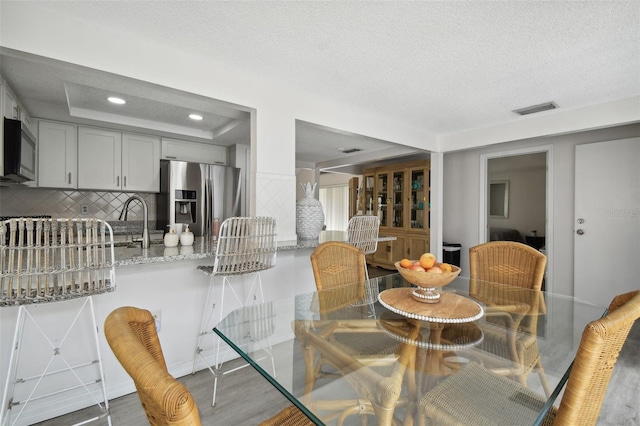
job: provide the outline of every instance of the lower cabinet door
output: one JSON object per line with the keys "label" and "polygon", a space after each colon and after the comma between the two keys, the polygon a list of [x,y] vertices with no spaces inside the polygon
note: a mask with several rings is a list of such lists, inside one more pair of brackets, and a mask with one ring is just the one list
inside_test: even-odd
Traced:
{"label": "lower cabinet door", "polygon": [[410,259],[418,259],[424,253],[429,252],[429,235],[421,235],[419,236],[412,236],[406,238],[407,242],[408,254]]}

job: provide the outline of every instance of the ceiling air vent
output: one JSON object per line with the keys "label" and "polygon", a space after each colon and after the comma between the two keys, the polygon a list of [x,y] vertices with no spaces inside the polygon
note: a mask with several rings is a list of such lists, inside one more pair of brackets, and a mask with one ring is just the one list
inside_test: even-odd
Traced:
{"label": "ceiling air vent", "polygon": [[532,106],[519,109],[512,111],[520,115],[527,115],[544,111],[555,109],[559,106],[554,102],[549,102],[545,103]]}
{"label": "ceiling air vent", "polygon": [[356,148],[350,148],[342,150],[342,152],[347,153],[352,153],[362,151],[362,149]]}

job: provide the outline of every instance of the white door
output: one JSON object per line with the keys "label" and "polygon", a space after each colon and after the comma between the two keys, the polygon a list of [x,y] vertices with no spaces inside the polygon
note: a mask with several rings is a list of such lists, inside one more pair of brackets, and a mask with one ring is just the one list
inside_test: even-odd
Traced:
{"label": "white door", "polygon": [[623,293],[640,288],[640,138],[613,141],[580,145],[576,146],[575,186],[574,249],[574,292],[576,297],[607,307],[614,296]]}

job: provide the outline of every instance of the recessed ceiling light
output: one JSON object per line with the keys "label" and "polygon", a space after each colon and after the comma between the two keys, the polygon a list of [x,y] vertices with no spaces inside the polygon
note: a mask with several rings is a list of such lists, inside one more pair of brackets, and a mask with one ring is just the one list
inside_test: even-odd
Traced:
{"label": "recessed ceiling light", "polygon": [[123,99],[118,97],[115,97],[111,96],[113,97],[108,97],[108,101],[112,103],[121,105],[126,103],[127,102]]}
{"label": "recessed ceiling light", "polygon": [[198,114],[193,114],[193,113],[188,115],[190,119],[198,121],[203,120],[203,118],[202,116]]}

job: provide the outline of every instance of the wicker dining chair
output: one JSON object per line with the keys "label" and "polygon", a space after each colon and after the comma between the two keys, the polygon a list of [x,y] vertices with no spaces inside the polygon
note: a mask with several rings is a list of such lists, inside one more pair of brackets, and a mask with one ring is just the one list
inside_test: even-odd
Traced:
{"label": "wicker dining chair", "polygon": [[[340,321],[343,309],[366,309],[365,304],[366,263],[363,251],[348,243],[334,241],[320,244],[311,255],[311,262],[317,290],[320,318],[325,321]],[[337,352],[345,354],[356,363],[376,365],[381,374],[400,374],[398,386],[401,386],[401,381],[404,370],[398,373],[397,361],[400,356],[399,343],[377,328],[375,319],[344,323],[344,326],[332,327],[331,333],[322,336],[330,343],[326,347],[335,347]],[[305,358],[307,373],[305,393],[311,392],[317,380],[322,378],[341,377],[343,372],[335,372],[337,367],[335,361],[330,361],[319,350],[317,357],[310,355],[314,348],[306,345],[302,348],[309,356]],[[370,415],[374,413],[371,403],[361,398],[317,403],[324,407],[342,419],[349,415],[356,414]],[[315,364],[311,365],[310,359],[315,359]],[[363,329],[373,331],[363,333]]]}
{"label": "wicker dining chair", "polygon": [[147,310],[127,306],[116,309],[107,316],[104,326],[105,336],[114,354],[124,368],[134,381],[140,400],[151,425],[200,425],[200,419],[196,402],[186,387],[169,374],[155,326],[155,321],[151,313]]}
{"label": "wicker dining chair", "polygon": [[[114,309],[105,320],[104,331],[108,342],[115,356],[134,381],[139,397],[148,419],[150,425],[197,426],[202,425],[195,399],[186,387],[172,376],[168,372],[152,314],[147,310],[128,306]],[[294,406],[288,406],[273,417],[263,422],[260,426],[314,425],[305,414]]]}
{"label": "wicker dining chair", "polygon": [[[640,316],[640,290],[616,296],[611,303],[605,316],[586,325],[559,407],[550,407],[543,420],[543,425],[569,426],[578,425],[584,426],[596,424],[611,376],[620,351],[634,323]],[[439,384],[420,399],[420,409],[423,415],[422,421],[430,425],[472,424],[476,425],[515,424],[533,424],[544,405],[546,398],[510,379],[496,375],[472,362],[457,374]]]}
{"label": "wicker dining chair", "polygon": [[[486,321],[503,326],[496,331],[495,327],[484,330],[485,340],[481,346],[491,352],[499,351],[498,355],[509,358],[521,365],[521,370],[516,376],[523,386],[532,370],[536,372],[547,396],[550,391],[539,354],[536,329],[539,317],[546,312],[543,295],[541,291],[547,259],[544,254],[525,244],[511,241],[494,241],[469,248],[470,278],[469,295],[486,305]],[[509,290],[511,286],[539,292],[538,296],[526,295],[529,300],[523,305],[524,310],[509,310],[502,301],[514,298]],[[504,284],[502,285],[483,285],[478,282]],[[502,353],[506,348],[509,353]]]}

